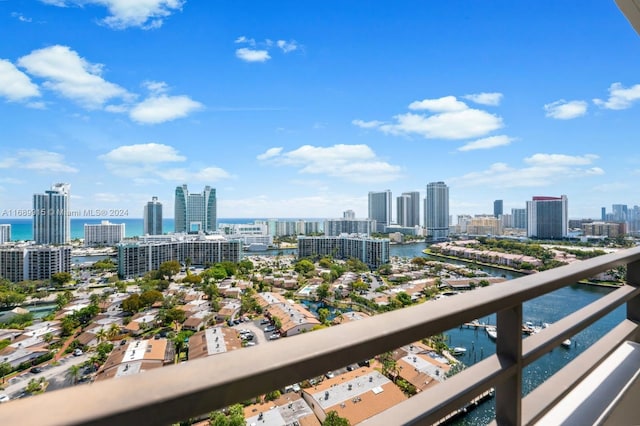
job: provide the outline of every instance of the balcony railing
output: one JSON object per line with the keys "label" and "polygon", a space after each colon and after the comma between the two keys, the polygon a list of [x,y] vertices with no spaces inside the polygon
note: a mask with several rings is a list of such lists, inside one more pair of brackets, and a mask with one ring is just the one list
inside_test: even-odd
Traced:
{"label": "balcony railing", "polygon": [[[448,298],[415,306],[261,345],[149,371],[136,375],[64,389],[0,405],[1,424],[73,425],[78,424],[113,425],[163,425],[197,416],[324,373],[448,330],[475,319],[496,313],[498,332],[496,353],[434,387],[426,390],[368,420],[366,424],[433,424],[491,388],[495,389],[496,423],[509,425],[532,424],[543,417],[610,354],[626,340],[638,341],[640,313],[640,248],[633,248],[516,279],[503,284],[481,288]],[[528,338],[522,339],[522,307],[524,302],[621,265],[627,265],[627,284]],[[526,397],[521,397],[523,368],[625,302],[627,307],[627,317],[600,340]]]}

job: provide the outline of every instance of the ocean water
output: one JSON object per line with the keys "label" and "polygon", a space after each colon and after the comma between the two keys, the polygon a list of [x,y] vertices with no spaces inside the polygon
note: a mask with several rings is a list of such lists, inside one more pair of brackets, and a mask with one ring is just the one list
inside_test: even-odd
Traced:
{"label": "ocean water", "polygon": [[[33,240],[32,219],[0,218],[0,224],[11,224],[11,241]],[[125,223],[125,236],[129,238],[137,236],[143,235],[143,218],[115,218],[113,219],[108,219],[110,223],[118,224]],[[84,238],[84,224],[98,224],[107,219],[93,218],[71,218],[71,239]],[[256,220],[264,220],[256,218],[220,218],[217,223],[236,224],[247,224],[252,223]],[[174,232],[174,218],[163,219],[163,232]]]}

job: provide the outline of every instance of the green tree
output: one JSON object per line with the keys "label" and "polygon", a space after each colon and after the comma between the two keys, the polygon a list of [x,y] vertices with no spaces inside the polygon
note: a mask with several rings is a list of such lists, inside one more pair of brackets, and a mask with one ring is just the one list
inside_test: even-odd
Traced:
{"label": "green tree", "polygon": [[281,392],[278,390],[273,390],[275,391],[268,392],[265,396],[265,400],[268,401],[272,401],[277,399],[281,396]]}
{"label": "green tree", "polygon": [[350,426],[350,423],[348,419],[339,416],[336,411],[332,410],[327,413],[325,419],[322,423],[323,426]]}
{"label": "green tree", "polygon": [[317,310],[318,315],[318,319],[322,324],[326,324],[328,322],[328,318],[330,314],[330,311],[326,308],[321,308]]}
{"label": "green tree", "polygon": [[308,259],[300,259],[294,266],[294,270],[300,274],[305,275],[306,275],[315,270],[315,265]]}
{"label": "green tree", "polygon": [[154,303],[158,301],[162,301],[164,297],[160,291],[156,290],[149,290],[142,293],[139,297],[140,302],[143,306],[148,307]]}
{"label": "green tree", "polygon": [[0,376],[2,379],[2,383],[6,382],[5,381],[5,376],[9,374],[12,370],[13,372],[13,367],[7,362],[3,362],[1,363],[0,364]]}
{"label": "green tree", "polygon": [[66,283],[70,281],[71,281],[72,277],[70,273],[68,272],[58,272],[51,275],[51,282],[56,286],[62,286]]}
{"label": "green tree", "polygon": [[330,288],[329,284],[325,283],[323,283],[316,288],[316,295],[319,300],[323,300],[325,299],[329,296]]}
{"label": "green tree", "polygon": [[80,366],[78,365],[71,365],[67,371],[66,370],[65,376],[70,383],[71,385],[75,385],[78,381],[80,377],[81,373]]}
{"label": "green tree", "polygon": [[98,343],[100,343],[108,339],[108,332],[103,328],[102,328],[95,334],[98,341]]}
{"label": "green tree", "polygon": [[179,262],[175,260],[170,260],[172,261],[167,261],[162,263],[158,269],[158,273],[161,277],[165,277],[169,280],[181,270],[181,266]]}
{"label": "green tree", "polygon": [[124,312],[136,313],[144,306],[139,295],[137,293],[131,295],[127,298],[122,301],[122,308]]}

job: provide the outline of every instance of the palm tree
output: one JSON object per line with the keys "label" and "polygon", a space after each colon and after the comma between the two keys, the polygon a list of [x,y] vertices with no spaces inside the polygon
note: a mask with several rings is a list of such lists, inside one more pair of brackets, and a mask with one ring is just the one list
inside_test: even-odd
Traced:
{"label": "palm tree", "polygon": [[106,340],[109,336],[107,331],[103,328],[101,328],[96,334],[96,335],[98,342],[99,343],[100,343]]}
{"label": "palm tree", "polygon": [[109,340],[112,340],[116,338],[120,333],[120,328],[118,324],[114,323],[112,323],[107,332],[107,336]]}
{"label": "palm tree", "polygon": [[80,377],[80,366],[76,365],[73,365],[67,370],[66,375],[67,379],[70,381],[71,385],[75,385]]}

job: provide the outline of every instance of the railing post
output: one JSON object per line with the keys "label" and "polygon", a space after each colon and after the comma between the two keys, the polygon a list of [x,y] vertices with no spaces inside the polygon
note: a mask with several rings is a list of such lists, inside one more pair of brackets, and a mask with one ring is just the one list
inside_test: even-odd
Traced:
{"label": "railing post", "polygon": [[521,425],[522,378],[522,304],[516,306],[497,313],[497,344],[496,352],[501,362],[506,364],[502,368],[507,368],[513,364],[517,365],[515,373],[506,380],[496,385],[496,421],[498,425],[504,425],[517,426]]}
{"label": "railing post", "polygon": [[[626,280],[628,285],[636,287],[640,286],[640,261],[627,264],[627,275]],[[626,305],[627,307],[627,319],[640,324],[640,296],[636,296],[636,297],[628,301]],[[640,342],[640,334],[636,333],[633,337],[633,341]]]}

